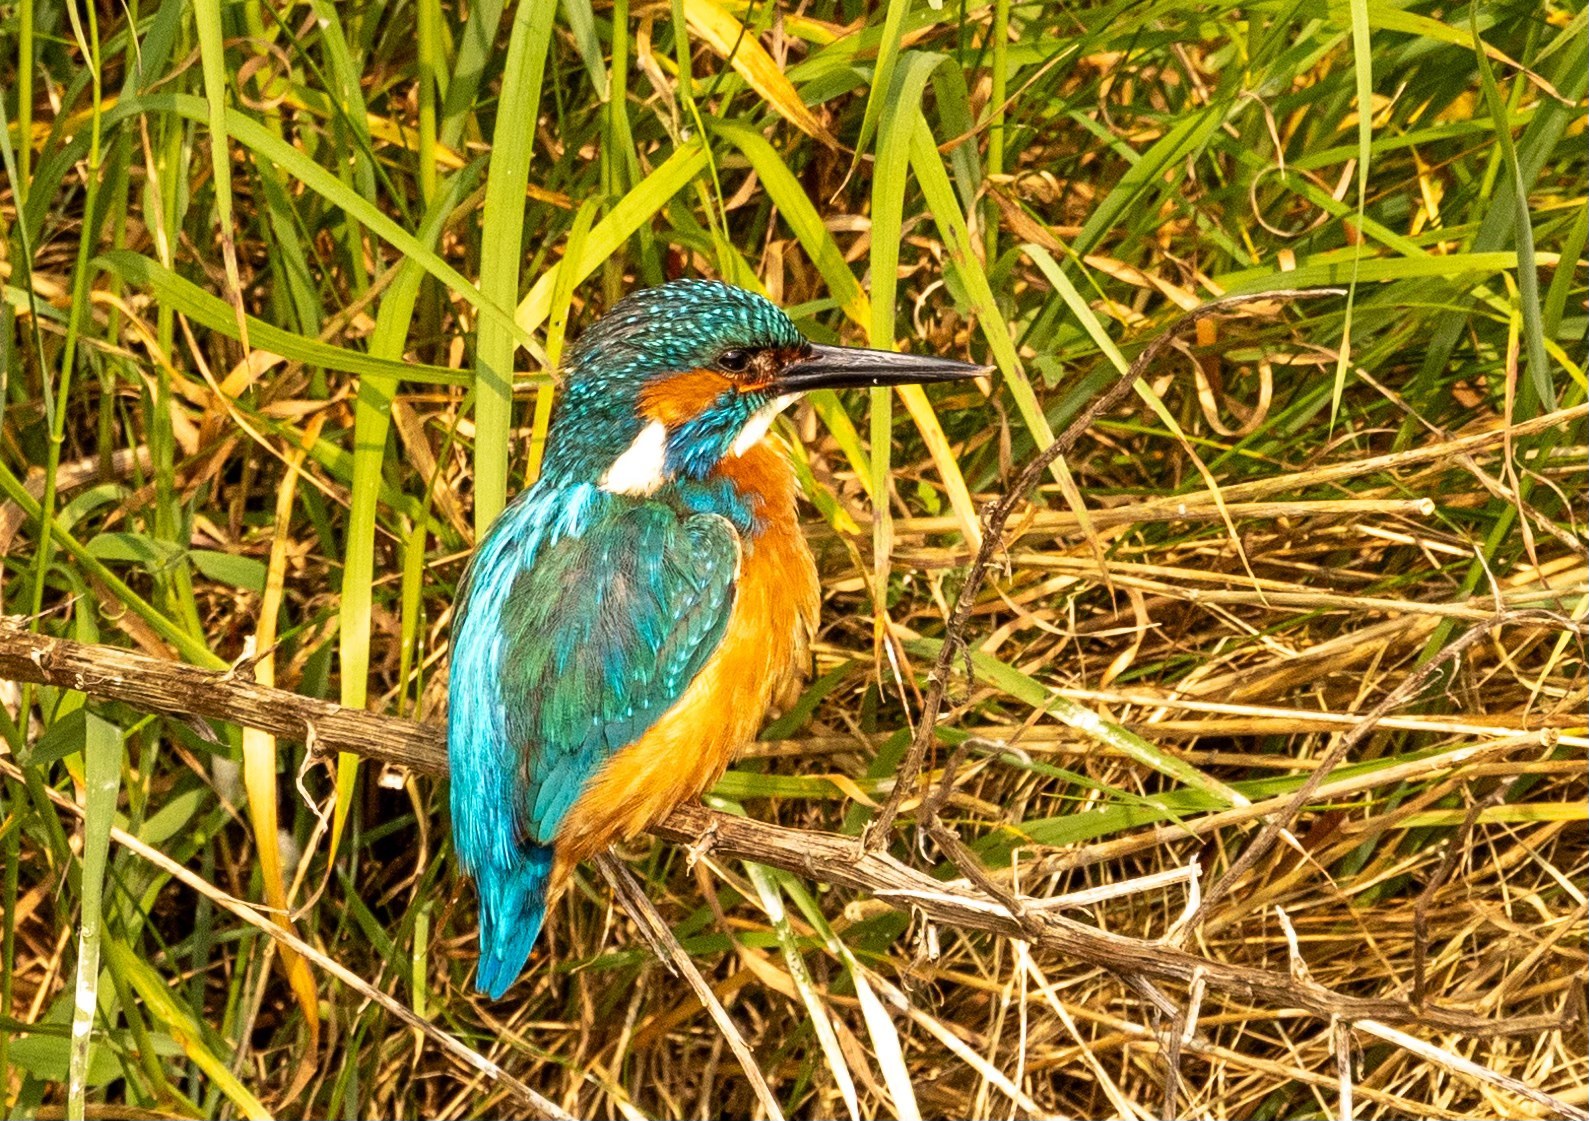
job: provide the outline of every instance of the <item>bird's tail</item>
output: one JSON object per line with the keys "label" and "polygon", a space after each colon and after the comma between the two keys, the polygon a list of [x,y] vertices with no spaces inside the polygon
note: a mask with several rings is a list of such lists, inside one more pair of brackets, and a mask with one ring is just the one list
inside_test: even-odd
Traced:
{"label": "bird's tail", "polygon": [[476,988],[494,1000],[500,998],[520,975],[544,922],[554,855],[552,846],[525,843],[514,852],[517,858],[509,867],[482,870],[477,882],[480,898],[480,954],[475,982]]}

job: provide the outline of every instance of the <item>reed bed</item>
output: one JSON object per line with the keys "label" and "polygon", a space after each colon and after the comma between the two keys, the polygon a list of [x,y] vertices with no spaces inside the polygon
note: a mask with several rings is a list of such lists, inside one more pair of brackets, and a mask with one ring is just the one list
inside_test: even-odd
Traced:
{"label": "reed bed", "polygon": [[[631,288],[680,275],[711,275],[767,292],[814,338],[970,357],[998,368],[977,388],[814,396],[786,422],[826,596],[809,689],[707,798],[713,809],[859,838],[897,793],[880,851],[945,883],[1386,1008],[1354,1017],[1086,964],[1030,938],[937,920],[909,901],[649,837],[619,853],[725,1008],[788,1117],[1578,1117],[1589,1103],[1586,1027],[1586,311],[1588,18],[1582,3],[919,2],[674,0],[16,3],[2,5],[4,305],[0,305],[0,609],[33,631],[238,673],[308,696],[434,724],[442,715],[452,594],[478,532],[537,470],[564,344]],[[498,1004],[473,994],[474,902],[451,861],[442,780],[225,723],[177,719],[104,698],[78,689],[0,682],[0,1092],[9,1117],[489,1117],[528,1111],[515,1080],[582,1118],[767,1116],[722,1029],[662,966],[598,872],[582,869],[524,979]],[[1023,495],[1017,475],[1185,313],[1220,297],[1262,297],[1198,321]],[[1014,499],[961,629],[947,627],[983,541],[988,503]],[[899,770],[933,691],[943,707],[919,776]],[[240,899],[301,940],[297,951],[237,917]],[[414,1022],[432,1022],[493,1068],[440,1048]]]}

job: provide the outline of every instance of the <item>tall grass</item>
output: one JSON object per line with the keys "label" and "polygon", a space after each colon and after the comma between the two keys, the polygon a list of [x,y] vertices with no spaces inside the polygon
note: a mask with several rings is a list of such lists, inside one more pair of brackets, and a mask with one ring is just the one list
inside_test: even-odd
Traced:
{"label": "tall grass", "polygon": [[[444,2],[16,2],[2,6],[4,303],[0,308],[0,606],[40,629],[219,667],[262,654],[279,684],[353,705],[438,718],[453,590],[475,535],[537,470],[554,388],[546,362],[626,290],[679,275],[714,275],[770,293],[811,336],[973,357],[999,370],[981,390],[816,396],[788,426],[828,596],[811,689],[711,796],[755,816],[858,834],[887,791],[986,500],[1178,312],[1217,296],[1339,284],[1351,295],[1208,324],[1041,490],[973,624],[972,680],[955,683],[946,743],[974,737],[950,802],[955,826],[990,870],[1039,896],[1196,860],[1219,872],[1255,826],[1242,806],[1295,791],[1336,734],[1477,618],[1523,605],[1584,619],[1586,117],[1589,18],[1579,3],[993,3]],[[455,883],[438,785],[411,775],[304,766],[304,745],[191,726],[61,691],[0,686],[0,738],[22,777],[0,777],[0,1101],[9,1117],[143,1110],[156,1116],[491,1116],[503,1100],[364,1002],[105,840],[109,817],[227,892],[277,907],[281,923],[582,1116],[749,1114],[753,1101],[708,1020],[663,978],[590,877],[561,906],[527,980],[496,1006],[471,996],[474,913]],[[1313,976],[1366,995],[1429,997],[1520,1025],[1513,1033],[1450,1043],[1474,1059],[1583,1104],[1584,661],[1581,639],[1562,627],[1505,630],[1332,774],[1285,847],[1206,917],[1200,951],[1285,970],[1284,907]],[[1167,1052],[1179,1049],[1186,1113],[1254,1117],[1335,1112],[1336,1043],[1328,1025],[1209,996],[1199,1036],[1170,1049],[1148,1002],[1119,980],[763,868],[688,864],[674,849],[638,841],[626,855],[737,1016],[791,1116],[1157,1112]],[[1365,1037],[1355,1059],[1361,1113],[1451,1115],[1504,1109],[1475,1083]],[[1096,904],[1090,922],[1160,936],[1185,902],[1173,889]],[[893,852],[957,875],[905,816]],[[81,837],[48,801],[52,787],[86,802],[93,825]]]}

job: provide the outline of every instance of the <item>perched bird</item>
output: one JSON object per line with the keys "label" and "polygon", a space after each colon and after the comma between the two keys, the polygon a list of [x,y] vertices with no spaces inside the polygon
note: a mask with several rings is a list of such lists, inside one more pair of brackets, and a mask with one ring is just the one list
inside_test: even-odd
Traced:
{"label": "perched bird", "polygon": [[566,358],[562,396],[551,419],[541,477],[506,508],[481,541],[460,586],[452,632],[448,729],[453,835],[461,864],[480,896],[480,956],[475,985],[494,999],[520,974],[552,903],[577,863],[639,832],[712,785],[802,669],[820,603],[816,570],[797,523],[794,473],[767,433],[778,413],[806,390],[943,381],[979,375],[985,368],[951,360],[811,344],[776,305],[753,293],[717,282],[686,279],[630,294],[579,339]]}

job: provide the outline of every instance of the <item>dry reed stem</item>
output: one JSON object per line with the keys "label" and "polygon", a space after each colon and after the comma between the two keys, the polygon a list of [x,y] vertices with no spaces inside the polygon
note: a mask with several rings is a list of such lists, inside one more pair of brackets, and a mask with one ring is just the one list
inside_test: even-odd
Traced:
{"label": "dry reed stem", "polygon": [[597,866],[659,960],[672,971],[682,976],[726,1039],[770,1121],[783,1121],[783,1112],[744,1037],[722,1004],[628,868],[609,853],[602,853],[596,859]]}

